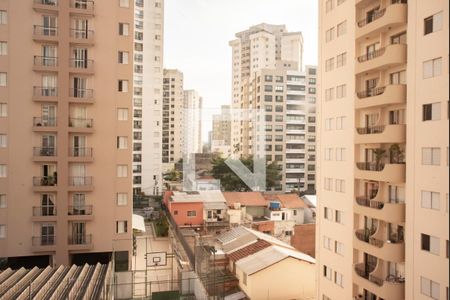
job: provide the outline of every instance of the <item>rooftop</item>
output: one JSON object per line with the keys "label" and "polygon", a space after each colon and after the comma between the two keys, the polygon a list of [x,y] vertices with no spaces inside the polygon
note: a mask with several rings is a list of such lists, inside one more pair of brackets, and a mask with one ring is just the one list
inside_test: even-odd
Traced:
{"label": "rooftop", "polygon": [[291,193],[293,194],[265,194],[264,197],[267,201],[278,201],[280,202],[282,207],[285,208],[291,209],[302,208],[308,208],[308,206],[297,194]]}
{"label": "rooftop", "polygon": [[223,195],[225,199],[228,206],[229,207],[233,207],[235,203],[239,203],[243,206],[265,206],[267,205],[266,201],[260,192],[223,192]]}

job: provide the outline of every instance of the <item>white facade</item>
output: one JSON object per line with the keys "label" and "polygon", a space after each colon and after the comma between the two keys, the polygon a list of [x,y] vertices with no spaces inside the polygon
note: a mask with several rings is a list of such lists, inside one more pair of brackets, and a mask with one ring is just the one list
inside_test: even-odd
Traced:
{"label": "white facade", "polygon": [[202,153],[201,130],[202,129],[201,118],[202,98],[200,97],[198,92],[194,90],[184,90],[184,103],[185,113],[184,117],[185,119],[184,126],[185,130],[184,147],[184,154],[198,153]]}

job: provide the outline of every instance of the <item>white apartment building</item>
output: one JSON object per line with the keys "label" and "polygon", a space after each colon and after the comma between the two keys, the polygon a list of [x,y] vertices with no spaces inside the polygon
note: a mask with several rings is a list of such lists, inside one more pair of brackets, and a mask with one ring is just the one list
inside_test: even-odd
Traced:
{"label": "white apartment building", "polygon": [[202,145],[202,124],[201,122],[202,118],[201,114],[202,102],[202,98],[196,90],[184,90],[184,109],[185,107],[184,124],[185,131],[184,138],[184,153],[188,154],[197,153],[202,153],[203,148]]}
{"label": "white apartment building", "polygon": [[157,195],[161,194],[162,178],[161,148],[162,128],[162,92],[163,70],[163,48],[164,26],[164,0],[135,0],[134,39],[134,49],[133,56],[127,59],[134,62],[133,131],[133,188],[134,194],[142,192],[148,195]]}
{"label": "white apartment building", "polygon": [[221,107],[220,114],[213,115],[212,126],[211,138],[210,145],[211,152],[222,153],[225,157],[231,154],[232,149],[231,146],[231,120],[230,105],[222,105]]}

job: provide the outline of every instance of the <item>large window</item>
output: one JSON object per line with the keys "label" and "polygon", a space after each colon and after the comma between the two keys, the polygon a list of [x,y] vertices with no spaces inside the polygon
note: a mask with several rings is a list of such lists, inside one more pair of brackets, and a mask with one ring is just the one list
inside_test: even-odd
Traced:
{"label": "large window", "polygon": [[440,193],[436,192],[428,191],[422,191],[421,194],[421,204],[422,208],[432,209],[435,210],[439,210],[440,208]]}
{"label": "large window", "polygon": [[422,294],[432,298],[433,299],[439,299],[440,297],[439,293],[440,295],[439,289],[440,291],[440,287],[439,283],[433,281],[427,278],[423,277],[421,277],[421,292]]}
{"label": "large window", "polygon": [[125,233],[127,233],[128,228],[127,227],[127,221],[117,221],[116,224],[116,233],[120,234]]}
{"label": "large window", "polygon": [[437,58],[426,61],[423,62],[423,78],[425,79],[434,77],[438,76],[442,74],[442,58],[440,57],[438,58]]}
{"label": "large window", "polygon": [[429,235],[425,234],[421,234],[421,249],[429,252],[436,255],[439,255],[439,245],[440,241],[439,238]]}
{"label": "large window", "polygon": [[334,58],[329,58],[331,59],[327,59],[325,63],[325,70],[326,72],[330,71],[334,69]]}
{"label": "large window", "polygon": [[422,164],[425,165],[440,165],[440,148],[434,147],[429,147],[427,148],[422,148]]}
{"label": "large window", "polygon": [[424,19],[424,35],[426,35],[437,31],[442,29],[443,17],[442,11],[438,13]]}
{"label": "large window", "polygon": [[426,104],[423,105],[423,121],[440,120],[441,108],[440,109],[441,104],[438,102],[434,103]]}

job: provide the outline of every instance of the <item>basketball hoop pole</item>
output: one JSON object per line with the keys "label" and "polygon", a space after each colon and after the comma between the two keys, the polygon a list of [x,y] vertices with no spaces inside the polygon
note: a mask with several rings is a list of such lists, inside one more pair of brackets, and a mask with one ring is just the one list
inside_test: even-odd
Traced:
{"label": "basketball hoop pole", "polygon": [[148,257],[147,252],[148,254],[147,247],[147,236],[145,236],[145,254],[146,252],[145,259],[146,260],[145,267],[145,296],[147,299],[147,275],[148,263],[147,261]]}

